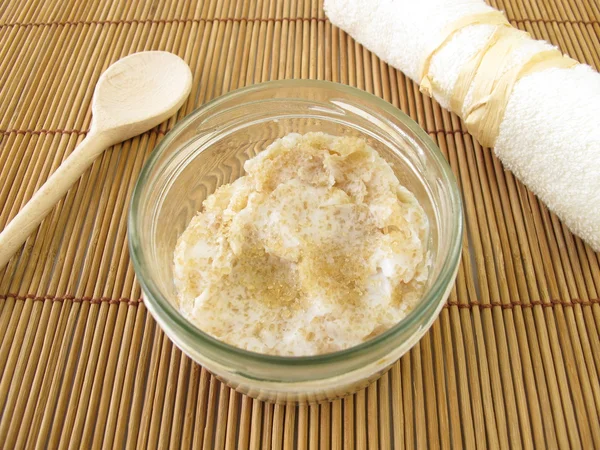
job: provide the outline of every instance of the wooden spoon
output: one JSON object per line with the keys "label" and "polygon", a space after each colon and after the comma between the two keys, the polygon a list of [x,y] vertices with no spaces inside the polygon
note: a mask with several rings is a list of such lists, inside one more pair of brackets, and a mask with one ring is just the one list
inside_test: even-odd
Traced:
{"label": "wooden spoon", "polygon": [[0,269],[4,266],[53,207],[66,193],[70,187],[105,149],[122,141],[129,139],[154,127],[173,115],[181,106],[190,93],[192,80],[191,72],[187,64],[176,55],[161,51],[149,51],[130,55],[114,63],[102,74],[96,86],[92,103],[92,111],[93,117],[90,130],[84,139],[0,234]]}

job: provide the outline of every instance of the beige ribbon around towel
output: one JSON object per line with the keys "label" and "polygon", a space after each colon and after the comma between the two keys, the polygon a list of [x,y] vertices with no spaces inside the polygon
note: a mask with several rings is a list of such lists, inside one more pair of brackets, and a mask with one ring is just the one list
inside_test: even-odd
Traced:
{"label": "beige ribbon around towel", "polygon": [[[458,31],[466,26],[479,24],[497,25],[496,30],[483,48],[479,50],[461,70],[450,98],[450,109],[463,118],[470,133],[475,136],[482,145],[493,148],[514,85],[521,78],[532,73],[550,68],[569,68],[578,63],[564,55],[557,49],[539,52],[533,55],[521,65],[515,65],[506,69],[506,64],[509,60],[509,55],[527,39],[531,39],[528,33],[512,27],[500,11],[492,11],[488,13],[467,16],[452,24],[440,35],[440,39],[432,45],[421,67],[421,91],[431,96],[435,85],[429,73],[431,58]],[[472,102],[465,108],[465,98],[470,91]]]}

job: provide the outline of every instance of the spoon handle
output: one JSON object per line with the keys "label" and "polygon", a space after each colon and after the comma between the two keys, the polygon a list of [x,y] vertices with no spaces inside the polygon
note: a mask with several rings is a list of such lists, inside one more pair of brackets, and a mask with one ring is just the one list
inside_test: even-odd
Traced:
{"label": "spoon handle", "polygon": [[103,135],[90,131],[86,137],[73,151],[19,212],[0,234],[0,269],[10,260],[12,255],[16,252],[54,206],[66,193],[72,185],[91,164],[94,160],[106,147],[108,143]]}

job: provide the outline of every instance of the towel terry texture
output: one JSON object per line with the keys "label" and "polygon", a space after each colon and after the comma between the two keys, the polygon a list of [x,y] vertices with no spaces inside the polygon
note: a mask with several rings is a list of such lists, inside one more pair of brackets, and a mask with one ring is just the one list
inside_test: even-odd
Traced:
{"label": "towel terry texture", "polygon": [[[600,251],[600,75],[588,66],[581,64],[569,69],[549,69],[531,74],[517,81],[507,104],[494,149],[500,160],[566,224],[570,230],[589,243],[594,250]],[[441,30],[462,17],[494,10],[480,0],[325,0],[325,11],[331,21],[385,61],[400,70],[417,83],[422,60],[433,44],[438,41]],[[432,94],[443,107],[449,108],[450,96],[462,67],[484,46],[495,30],[496,25],[474,24],[457,31],[431,58],[429,73],[437,88]],[[507,68],[514,64],[523,63],[531,54],[553,48],[549,43],[532,39],[525,41],[508,56]],[[463,106],[467,107],[472,99],[468,93]]]}

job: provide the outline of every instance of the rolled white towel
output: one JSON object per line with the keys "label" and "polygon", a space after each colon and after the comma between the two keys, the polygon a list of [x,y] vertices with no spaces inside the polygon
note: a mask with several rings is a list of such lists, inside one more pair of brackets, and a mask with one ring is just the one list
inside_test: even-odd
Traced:
{"label": "rolled white towel", "polygon": [[[554,212],[573,232],[581,237],[596,251],[600,251],[600,75],[588,66],[579,64],[571,68],[552,68],[527,75],[517,81],[508,100],[495,143],[495,152],[507,167]],[[496,11],[480,0],[325,0],[325,11],[332,23],[341,28],[382,59],[402,71],[413,80],[419,83],[423,61],[440,40],[443,30],[458,20],[476,14]],[[481,50],[492,36],[498,25],[474,24],[460,29],[434,53],[429,66],[429,77],[436,86],[432,94],[443,107],[449,108],[452,93],[461,70],[475,54]],[[532,39],[524,41],[509,54],[507,66],[522,64],[533,54],[553,48],[549,43]],[[465,97],[465,106],[469,105],[472,100],[470,90]]]}

